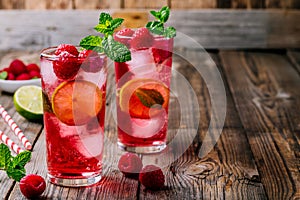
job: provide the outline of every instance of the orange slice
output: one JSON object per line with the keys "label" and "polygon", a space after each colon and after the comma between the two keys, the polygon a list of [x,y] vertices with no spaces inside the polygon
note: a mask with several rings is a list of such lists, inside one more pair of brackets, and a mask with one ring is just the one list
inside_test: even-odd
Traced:
{"label": "orange slice", "polygon": [[78,80],[74,81],[67,81],[62,83],[57,87],[52,96],[52,107],[53,111],[58,119],[62,122],[66,124],[71,126],[78,125],[82,125],[88,122],[89,120],[97,115],[101,109],[102,105],[102,91],[93,83],[88,81],[82,80]]}
{"label": "orange slice", "polygon": [[169,89],[164,83],[157,80],[151,79],[144,79],[134,79],[128,82],[121,87],[119,94],[119,104],[122,111],[128,113],[133,117],[147,119],[160,113],[162,110],[167,108],[169,100]]}

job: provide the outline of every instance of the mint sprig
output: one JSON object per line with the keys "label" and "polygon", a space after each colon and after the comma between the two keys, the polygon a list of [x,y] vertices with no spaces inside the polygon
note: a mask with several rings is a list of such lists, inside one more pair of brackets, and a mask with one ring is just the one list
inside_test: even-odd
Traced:
{"label": "mint sprig", "polygon": [[80,41],[80,46],[86,49],[93,50],[102,53],[104,52],[108,57],[114,61],[119,62],[125,62],[131,60],[131,55],[129,49],[123,44],[119,42],[114,40],[113,36],[112,36],[116,28],[117,28],[123,23],[124,19],[118,18],[113,19],[108,13],[101,13],[99,17],[99,23],[94,28],[97,32],[101,33],[104,35],[103,37],[90,35],[84,38]]}
{"label": "mint sprig", "polygon": [[6,71],[2,71],[1,73],[0,71],[0,79],[5,80],[7,78],[8,74]]}
{"label": "mint sprig", "polygon": [[148,29],[150,31],[155,34],[159,35],[163,35],[163,36],[168,38],[172,38],[176,36],[176,29],[173,27],[165,27],[165,24],[169,18],[170,12],[170,10],[168,6],[164,6],[166,7],[162,7],[159,11],[150,11],[150,13],[154,16],[156,20],[154,21],[148,22],[146,26]]}
{"label": "mint sprig", "polygon": [[1,143],[0,146],[0,170],[5,170],[8,176],[8,177],[14,179],[14,180],[19,182],[26,174],[25,165],[30,161],[31,157],[31,152],[29,151],[24,151],[18,154],[17,156],[13,157],[9,149],[5,144]]}

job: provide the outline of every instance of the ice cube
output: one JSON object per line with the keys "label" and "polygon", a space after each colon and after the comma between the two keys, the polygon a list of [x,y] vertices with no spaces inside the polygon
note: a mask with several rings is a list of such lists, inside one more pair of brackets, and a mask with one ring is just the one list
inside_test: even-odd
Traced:
{"label": "ice cube", "polygon": [[84,157],[89,158],[100,156],[102,152],[103,148],[103,134],[99,133],[94,133],[96,134],[88,134],[80,135],[76,137],[74,137],[74,148],[76,148],[78,152],[82,154]]}

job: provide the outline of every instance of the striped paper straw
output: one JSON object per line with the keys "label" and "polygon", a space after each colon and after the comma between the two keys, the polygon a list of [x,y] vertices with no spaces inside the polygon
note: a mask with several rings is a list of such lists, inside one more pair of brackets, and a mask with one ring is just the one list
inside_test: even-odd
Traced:
{"label": "striped paper straw", "polygon": [[27,150],[31,150],[32,146],[31,144],[25,136],[23,132],[14,121],[1,104],[0,105],[0,113],[7,124],[10,126],[11,130],[13,130],[15,134],[22,143]]}
{"label": "striped paper straw", "polygon": [[18,154],[24,151],[25,150],[23,150],[16,144],[6,135],[0,130],[0,139],[11,149],[17,154]]}

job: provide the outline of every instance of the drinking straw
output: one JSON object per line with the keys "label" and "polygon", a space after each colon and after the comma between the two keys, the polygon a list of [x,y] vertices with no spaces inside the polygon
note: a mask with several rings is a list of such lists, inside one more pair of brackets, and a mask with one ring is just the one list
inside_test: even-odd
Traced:
{"label": "drinking straw", "polygon": [[10,126],[11,130],[13,130],[15,134],[22,143],[27,150],[31,150],[32,146],[31,144],[25,136],[23,132],[14,121],[1,104],[0,105],[0,113],[7,124]]}
{"label": "drinking straw", "polygon": [[0,139],[11,149],[17,154],[18,154],[24,151],[25,150],[23,150],[16,144],[6,135],[0,130]]}

